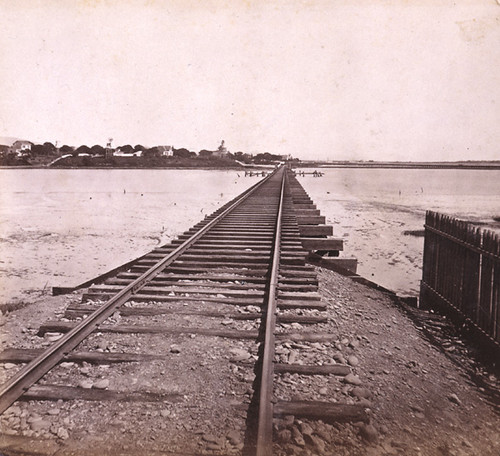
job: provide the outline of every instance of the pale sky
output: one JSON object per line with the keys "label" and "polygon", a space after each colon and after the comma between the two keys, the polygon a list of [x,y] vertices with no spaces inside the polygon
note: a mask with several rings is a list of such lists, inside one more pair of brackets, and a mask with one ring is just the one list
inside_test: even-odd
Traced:
{"label": "pale sky", "polygon": [[110,136],[115,144],[172,145],[196,151],[217,148],[223,138],[230,151],[288,153],[303,159],[429,160],[500,159],[500,5],[494,0],[347,1],[297,0],[279,1],[93,0],[0,0],[0,136],[16,136],[36,142],[59,141],[59,145],[104,144]]}

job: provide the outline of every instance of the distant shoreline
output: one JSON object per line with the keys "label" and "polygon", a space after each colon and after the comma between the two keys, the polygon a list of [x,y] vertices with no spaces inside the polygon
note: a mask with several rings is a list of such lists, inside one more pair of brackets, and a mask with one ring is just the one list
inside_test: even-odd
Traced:
{"label": "distant shoreline", "polygon": [[[451,169],[474,170],[500,170],[500,161],[493,162],[489,161],[449,162],[352,162],[345,161],[333,162],[310,161],[303,162],[292,162],[293,168],[352,168],[383,169]],[[188,170],[192,169],[213,170],[237,170],[242,171],[256,169],[263,170],[270,169],[267,165],[254,165],[242,166],[238,164],[223,166],[198,166],[194,165],[156,166],[59,166],[33,165],[12,165],[8,166],[2,165],[0,169],[45,169],[49,170],[54,169],[105,169],[109,170],[114,169],[135,169]]]}
{"label": "distant shoreline", "polygon": [[496,162],[483,162],[479,161],[463,162],[344,162],[321,162],[301,162],[299,167],[315,168],[313,167],[324,168],[355,168],[398,169],[463,169],[486,170],[500,170],[500,161]]}
{"label": "distant shoreline", "polygon": [[0,166],[0,169],[26,169],[59,170],[63,169],[80,170],[87,170],[91,169],[96,170],[148,170],[221,170],[228,170],[241,171],[254,169],[258,169],[262,170],[267,169],[257,166],[251,168],[233,167],[216,167],[218,166],[210,167],[203,166],[197,167],[182,166],[162,167],[148,167],[116,166],[110,167],[112,166],[62,166],[52,167],[36,165],[32,166],[26,165],[20,166]]}

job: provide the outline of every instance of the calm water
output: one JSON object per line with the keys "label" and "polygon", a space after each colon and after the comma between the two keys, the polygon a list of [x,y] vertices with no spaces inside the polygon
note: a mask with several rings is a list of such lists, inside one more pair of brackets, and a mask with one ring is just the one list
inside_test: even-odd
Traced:
{"label": "calm water", "polygon": [[0,199],[0,269],[1,279],[0,300],[7,301],[31,298],[55,285],[74,285],[132,259],[167,241],[189,228],[255,182],[256,178],[245,178],[235,171],[175,170],[107,170],[85,169],[74,170],[0,169],[1,188]]}
{"label": "calm water", "polygon": [[500,216],[500,171],[468,170],[333,169],[321,169],[325,174],[321,179],[307,175],[299,179],[330,224],[334,225],[334,235],[345,239],[345,246],[343,256],[359,258],[358,273],[388,288],[403,294],[418,294],[422,262],[423,238],[404,235],[405,230],[423,230],[426,210],[433,210],[476,222],[488,224],[490,228],[498,230],[499,226],[491,217]]}
{"label": "calm water", "polygon": [[[51,286],[77,284],[148,251],[184,231],[255,182],[257,178],[243,177],[245,173],[234,171],[177,170],[104,170],[86,169],[74,170],[0,169],[0,270],[1,278],[0,301],[28,299],[48,291]],[[401,234],[406,230],[422,229],[425,209],[432,209],[480,221],[492,221],[491,216],[500,215],[500,171],[327,169],[323,178],[303,177],[299,179],[334,229],[335,235],[345,239],[345,256],[356,256],[360,262],[358,272],[387,287],[403,293],[416,293],[418,289],[423,239]]]}

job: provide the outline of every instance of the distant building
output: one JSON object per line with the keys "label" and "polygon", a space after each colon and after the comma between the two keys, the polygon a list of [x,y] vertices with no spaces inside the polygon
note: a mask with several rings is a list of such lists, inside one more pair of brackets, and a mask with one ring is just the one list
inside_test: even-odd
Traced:
{"label": "distant building", "polygon": [[32,142],[23,140],[16,140],[9,148],[9,153],[14,154],[17,156],[23,156],[28,154],[31,152],[31,148],[33,144]]}
{"label": "distant building", "polygon": [[173,146],[157,146],[161,156],[173,156]]}
{"label": "distant building", "polygon": [[227,156],[229,152],[228,151],[224,144],[225,142],[226,141],[222,140],[221,144],[217,150],[213,152],[212,156],[215,157],[219,158],[223,158]]}
{"label": "distant building", "polygon": [[119,148],[117,151],[113,152],[113,156],[118,157],[140,157],[143,155],[143,151],[137,151],[128,153],[124,152],[122,152]]}

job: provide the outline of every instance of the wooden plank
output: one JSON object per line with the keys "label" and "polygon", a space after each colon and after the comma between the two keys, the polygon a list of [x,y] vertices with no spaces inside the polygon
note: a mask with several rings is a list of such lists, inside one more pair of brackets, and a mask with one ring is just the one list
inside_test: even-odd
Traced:
{"label": "wooden plank", "polygon": [[[123,353],[89,352],[71,352],[64,357],[64,362],[87,362],[97,364],[103,364],[127,362],[141,362],[162,359],[166,359],[168,356],[160,355],[154,355],[142,353]],[[0,362],[22,363],[29,362],[41,353],[44,349],[16,349],[10,348],[0,353]]]}
{"label": "wooden plank", "polygon": [[[193,334],[216,337],[222,337],[234,339],[258,339],[259,335],[259,331],[251,331],[207,328],[183,327],[156,326],[122,325],[101,325],[95,330],[101,332],[129,334]],[[337,339],[338,335],[329,333],[313,332],[292,333],[284,332],[275,334],[276,340],[289,341],[330,342]],[[55,332],[64,333],[69,331],[76,325],[71,322],[48,322],[39,327],[38,335],[42,335],[46,332]]]}
{"label": "wooden plank", "polygon": [[285,341],[296,341],[319,342],[330,342],[334,341],[338,339],[338,335],[329,333],[313,332],[291,333],[286,332],[282,333],[276,333],[276,340]]}
{"label": "wooden plank", "polygon": [[[176,282],[181,281],[193,281],[193,283],[197,281],[231,282],[231,281],[251,284],[255,286],[267,283],[265,277],[257,277],[245,275],[244,273],[222,274],[212,273],[214,274],[204,273],[187,274],[159,273],[153,280]],[[131,279],[139,277],[139,273],[128,272],[119,274],[118,278]]]}
{"label": "wooden plank", "polygon": [[322,296],[317,293],[313,292],[281,292],[278,296],[278,300],[289,301],[297,300],[304,301],[320,301]]}
{"label": "wooden plank", "polygon": [[[137,325],[101,325],[95,330],[99,332],[130,334],[194,334],[207,336],[222,337],[234,339],[257,339],[259,335],[258,331],[250,331],[206,328],[186,327],[173,327],[157,325],[153,326]],[[39,327],[38,335],[42,335],[48,332],[54,332],[65,333],[71,330],[76,325],[71,322],[48,322]]]}
{"label": "wooden plank", "polygon": [[307,267],[298,269],[295,269],[284,267],[280,269],[280,276],[288,278],[292,277],[295,278],[301,278],[316,279],[316,273],[315,269],[311,267]]}
{"label": "wooden plank", "polygon": [[109,390],[87,389],[74,387],[55,385],[35,385],[28,389],[20,398],[22,400],[47,400],[51,401],[66,400],[107,401],[134,402],[158,402],[162,401],[173,402],[178,402],[182,401],[183,393],[161,393],[139,392],[132,391],[130,392],[125,392]]}
{"label": "wooden plank", "polygon": [[[168,315],[185,315],[202,316],[214,318],[231,318],[237,320],[252,320],[260,318],[261,314],[259,313],[231,313],[206,310],[184,310],[186,307],[178,308],[167,308],[159,306],[151,307],[122,307],[117,310],[121,316],[145,316]],[[96,306],[77,306],[73,305],[66,309],[65,316],[67,318],[71,318],[80,317],[96,309]]]}
{"label": "wooden plank", "polygon": [[291,323],[310,324],[314,324],[326,322],[329,320],[326,316],[309,316],[305,315],[301,316],[297,315],[278,315],[277,318],[278,323]]}
{"label": "wooden plank", "polygon": [[302,204],[298,203],[294,203],[293,205],[294,209],[316,209],[316,204],[310,203]]}
{"label": "wooden plank", "polygon": [[[242,254],[252,256],[263,256],[267,257],[271,249],[259,247],[251,248],[244,248],[225,245],[225,246],[220,245],[218,246],[209,246],[202,248],[194,247],[188,251],[190,255],[202,256],[205,257],[209,254],[217,252],[217,256],[238,256]],[[165,256],[162,252],[148,254],[145,259],[149,260],[154,259],[158,260]]]}
{"label": "wooden plank", "polygon": [[329,225],[299,225],[299,231],[301,236],[329,236],[333,235],[333,227]]}
{"label": "wooden plank", "polygon": [[296,208],[294,206],[294,211],[297,217],[298,216],[318,216],[320,215],[320,211],[319,209],[311,208],[304,209],[303,207],[302,209]]}
{"label": "wooden plank", "polygon": [[317,420],[321,420],[327,423],[338,422],[349,422],[368,421],[368,416],[366,412],[366,407],[358,404],[347,404],[331,403],[315,401],[292,401],[288,402],[280,401],[274,405],[274,415],[277,417],[289,415],[302,418],[307,418]]}
{"label": "wooden plank", "polygon": [[[193,301],[207,303],[214,302],[214,303],[239,306],[245,306],[252,305],[259,306],[262,304],[262,300],[249,298],[228,298],[220,296],[218,297],[212,297],[203,295],[197,296],[183,296],[179,295],[175,296],[141,293],[140,292],[133,295],[128,301],[143,302],[189,302]],[[103,292],[88,292],[83,295],[82,300],[105,300],[110,298],[114,294]]]}
{"label": "wooden plank", "polygon": [[[229,274],[241,274],[243,273],[247,276],[252,276],[265,277],[268,272],[267,269],[258,267],[246,268],[231,266],[226,266],[222,265],[215,268],[213,264],[204,266],[189,264],[174,263],[164,270],[168,273],[187,274],[212,273]],[[136,265],[131,269],[134,271],[148,270],[147,266]]]}
{"label": "wooden plank", "polygon": [[326,310],[327,308],[326,304],[325,304],[320,301],[311,301],[307,302],[303,301],[291,301],[279,300],[277,305],[279,309],[284,310],[304,309],[315,310]]}
{"label": "wooden plank", "polygon": [[357,268],[357,259],[351,258],[322,257],[313,253],[308,255],[307,260],[308,263],[312,264],[346,275],[346,272],[350,274],[356,274]]}
{"label": "wooden plank", "polygon": [[[250,236],[242,239],[240,235],[240,238],[233,238],[222,241],[217,237],[213,238],[209,238],[203,237],[193,245],[203,247],[208,247],[220,245],[238,247],[238,246],[246,248],[247,247],[253,248],[264,247],[270,247],[272,244],[272,237],[270,236],[266,239],[258,239]],[[175,244],[181,244],[182,242],[180,240]]]}
{"label": "wooden plank", "polygon": [[325,365],[321,366],[317,365],[305,365],[291,364],[275,363],[274,369],[276,373],[296,373],[302,375],[328,375],[345,376],[352,372],[351,371],[350,367],[345,365]]}
{"label": "wooden plank", "polygon": [[[206,260],[200,259],[193,259],[185,258],[178,260],[169,267],[168,270],[175,270],[176,266],[188,267],[197,269],[202,268],[208,268],[212,269],[217,268],[234,268],[240,270],[244,268],[262,268],[269,264],[269,259],[252,259],[254,260],[241,259],[241,262],[237,257],[230,259],[218,259],[211,257],[207,257]],[[302,266],[304,263],[304,257],[293,257],[289,258],[285,256],[282,261],[282,264],[289,265]],[[147,266],[147,264],[142,264],[142,266]]]}
{"label": "wooden plank", "polygon": [[[183,294],[187,293],[197,295],[215,295],[222,294],[226,297],[245,298],[254,298],[259,299],[264,296],[264,290],[246,289],[218,288],[213,286],[208,288],[204,288],[196,286],[190,286],[189,284],[178,286],[163,286],[154,282],[150,282],[150,284],[145,286],[141,289],[141,294],[168,295],[172,293],[178,294],[178,299],[182,293]],[[116,293],[124,287],[117,285],[98,285],[90,288],[88,293],[98,293],[102,292],[107,293]]]}
{"label": "wooden plank", "polygon": [[[254,240],[273,240],[273,233],[272,231],[268,233],[264,232],[260,233],[260,232],[237,233],[233,232],[221,233],[213,233],[211,230],[210,233],[203,236],[203,240],[214,240],[218,241],[225,240],[233,240],[244,241],[249,239]],[[180,236],[180,240],[190,239],[190,235]]]}
{"label": "wooden plank", "polygon": [[343,239],[333,238],[300,238],[300,240],[304,249],[308,250],[339,251],[343,250]]}
{"label": "wooden plank", "polygon": [[[216,288],[225,292],[227,290],[239,290],[243,291],[247,290],[261,290],[265,289],[265,283],[248,283],[245,281],[235,281],[235,279],[231,280],[227,283],[223,282],[205,281],[201,279],[192,278],[187,280],[185,279],[181,281],[177,280],[167,280],[164,278],[159,278],[158,276],[149,283],[152,287],[175,287],[180,289],[186,287],[194,287],[202,289],[212,289]],[[124,286],[131,282],[131,279],[113,278],[106,281],[105,285],[119,285]]]}
{"label": "wooden plank", "polygon": [[282,291],[295,292],[293,291],[308,292],[317,292],[318,290],[318,286],[316,285],[310,285],[300,284],[288,285],[280,282],[279,286],[279,290]]}
{"label": "wooden plank", "polygon": [[[189,254],[185,254],[176,261],[186,263],[207,263],[218,264],[222,263],[229,264],[237,264],[239,265],[251,263],[256,263],[267,264],[270,260],[269,255],[251,255],[249,251],[238,256],[210,254],[208,252],[201,255]],[[137,263],[142,265],[155,264],[157,260],[144,259]]]}
{"label": "wooden plank", "polygon": [[[202,272],[196,272],[192,274],[160,274],[153,280],[170,281],[176,283],[179,281],[190,281],[194,284],[198,281],[204,281],[225,282],[229,281],[245,283],[249,286],[258,287],[266,283],[266,277],[262,276],[245,275],[240,273],[230,274],[208,274],[204,271]],[[318,285],[318,281],[314,274],[310,274],[310,277],[290,277],[286,278],[282,277],[280,280],[280,284],[290,284]],[[140,275],[137,273],[123,273],[118,276],[128,279],[132,278],[136,278]],[[247,272],[245,271],[237,271],[240,272]]]}
{"label": "wooden plank", "polygon": [[[191,310],[176,309],[157,307],[153,308],[149,307],[136,307],[130,308],[126,307],[122,307],[117,310],[122,316],[129,316],[138,315],[143,316],[166,315],[172,314],[179,315],[184,315],[203,316],[211,318],[231,319],[244,321],[247,320],[255,320],[261,318],[263,314],[254,312],[234,313],[221,312],[205,310],[201,311]],[[309,324],[326,322],[328,317],[318,316],[296,315],[278,315],[277,320],[282,323],[291,323],[295,322],[303,324]],[[65,318],[72,318],[81,317],[88,314],[92,311],[98,308],[95,306],[73,306],[66,309]]]}
{"label": "wooden plank", "polygon": [[324,216],[297,216],[297,221],[298,225],[324,225],[326,220]]}
{"label": "wooden plank", "polygon": [[309,277],[316,277],[316,272],[313,267],[305,266],[284,265],[280,270],[280,275],[283,276]]}

